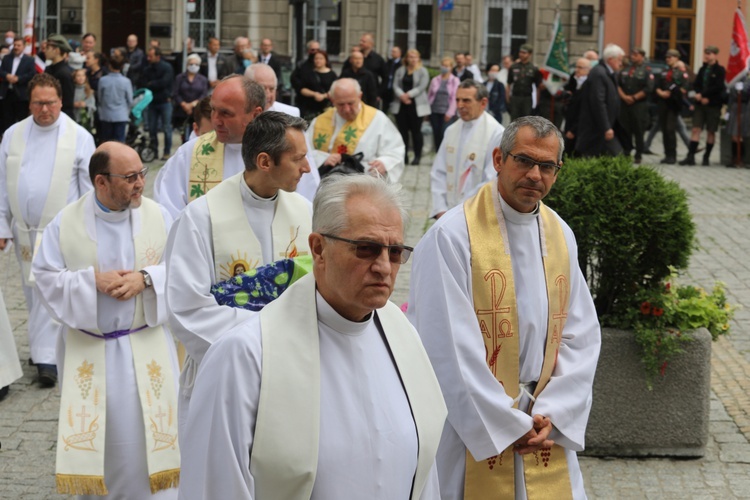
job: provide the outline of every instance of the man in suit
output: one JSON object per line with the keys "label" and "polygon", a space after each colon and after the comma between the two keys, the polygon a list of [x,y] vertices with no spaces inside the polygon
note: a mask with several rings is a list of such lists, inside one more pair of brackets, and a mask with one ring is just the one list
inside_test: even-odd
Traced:
{"label": "man in suit", "polygon": [[0,109],[2,110],[0,124],[0,136],[13,124],[26,118],[29,113],[29,100],[27,88],[29,82],[36,73],[33,58],[24,54],[25,43],[23,37],[14,37],[12,53],[3,58],[0,68]]}
{"label": "man in suit", "polygon": [[582,156],[616,155],[622,153],[623,149],[619,140],[615,135],[616,123],[620,108],[620,97],[617,89],[616,74],[621,68],[624,55],[623,49],[616,45],[610,44],[605,48],[601,62],[591,70],[582,90],[580,115],[591,119],[579,120],[576,149]]}
{"label": "man in suit", "polygon": [[388,109],[388,107],[393,98],[393,80],[396,72],[402,63],[402,52],[400,47],[394,46],[391,50],[391,56],[386,63],[386,68],[388,79],[384,86],[383,92],[381,96],[383,103],[383,109]]}
{"label": "man in suit", "polygon": [[233,73],[232,63],[223,55],[219,52],[220,48],[220,41],[215,37],[209,37],[207,45],[207,52],[202,58],[199,72],[208,79],[210,89],[212,89],[225,77]]}
{"label": "man in suit", "polygon": [[279,87],[283,86],[282,80],[281,65],[278,57],[273,54],[273,41],[269,38],[262,39],[260,47],[261,51],[258,62],[264,63],[271,67],[276,75]]}
{"label": "man in suit", "polygon": [[452,71],[453,75],[457,76],[461,82],[462,82],[468,79],[475,79],[474,73],[467,67],[466,62],[466,58],[465,53],[461,52],[455,54],[455,66]]}

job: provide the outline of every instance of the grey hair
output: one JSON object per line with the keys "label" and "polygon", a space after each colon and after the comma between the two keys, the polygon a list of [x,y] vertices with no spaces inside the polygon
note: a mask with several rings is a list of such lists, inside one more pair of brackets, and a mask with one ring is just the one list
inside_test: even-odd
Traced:
{"label": "grey hair", "polygon": [[329,96],[332,100],[335,96],[335,89],[342,83],[348,83],[353,86],[357,94],[360,95],[362,91],[361,87],[358,81],[352,78],[339,78],[332,83],[329,92]]}
{"label": "grey hair", "polygon": [[603,51],[602,58],[605,62],[610,59],[624,56],[625,54],[624,50],[616,44],[608,44]]}
{"label": "grey hair", "polygon": [[278,85],[278,79],[275,72],[273,70],[267,63],[258,63],[252,64],[246,68],[245,73],[244,71],[244,76],[250,79],[255,81],[255,73],[261,66],[265,66],[270,71],[269,75],[272,75],[274,81],[274,85]]}
{"label": "grey hair", "polygon": [[559,149],[557,163],[561,161],[564,150],[564,140],[561,132],[554,124],[545,118],[538,116],[524,116],[517,119],[510,123],[503,133],[500,146],[502,154],[503,161],[507,160],[509,154],[516,145],[516,139],[518,131],[524,127],[528,127],[532,129],[537,139],[543,139],[553,134],[557,137],[559,144]]}
{"label": "grey hair", "polygon": [[356,175],[332,174],[322,180],[316,193],[313,203],[313,211],[312,228],[314,232],[337,235],[349,227],[348,213],[346,207],[347,199],[357,195],[363,195],[375,201],[380,208],[391,206],[399,211],[403,227],[405,228],[408,221],[408,213],[401,184],[395,183],[388,183],[385,179],[364,174]]}
{"label": "grey hair", "polygon": [[191,53],[191,54],[187,56],[186,61],[195,60],[196,58],[199,62],[199,64],[201,60],[201,56],[199,54],[195,53]]}
{"label": "grey hair", "polygon": [[476,100],[480,101],[485,98],[489,98],[489,93],[485,85],[479,82],[472,79],[467,79],[460,83],[458,87],[460,89],[476,89]]}
{"label": "grey hair", "polygon": [[241,83],[245,98],[245,106],[244,113],[251,113],[256,107],[260,107],[261,109],[265,109],[266,102],[265,89],[256,82],[242,75],[236,74],[232,74],[223,78],[220,83],[239,78],[241,79],[240,83]]}
{"label": "grey hair", "polygon": [[237,47],[236,46],[241,42],[245,40],[248,40],[249,43],[249,41],[248,37],[243,36],[239,36],[234,39],[233,46]]}
{"label": "grey hair", "polygon": [[243,135],[241,154],[246,170],[251,171],[257,168],[256,160],[260,153],[267,153],[275,163],[279,163],[282,154],[289,151],[292,147],[286,137],[286,131],[291,128],[304,133],[307,128],[307,121],[281,112],[267,111],[257,116],[253,121],[248,124]]}

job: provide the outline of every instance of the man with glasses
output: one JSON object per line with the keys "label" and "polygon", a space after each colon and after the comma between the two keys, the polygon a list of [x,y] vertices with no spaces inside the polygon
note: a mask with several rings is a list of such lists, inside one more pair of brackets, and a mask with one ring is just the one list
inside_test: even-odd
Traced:
{"label": "man with glasses", "polygon": [[600,329],[593,301],[578,263],[575,238],[567,224],[541,201],[553,186],[562,163],[563,137],[557,128],[545,118],[529,116],[513,121],[504,132],[502,143],[492,154],[498,178],[485,184],[473,198],[447,212],[425,235],[416,248],[412,270],[408,316],[420,335],[435,370],[449,411],[437,458],[442,498],[526,498],[529,491],[549,491],[560,497],[585,498],[585,491],[575,452],[582,450],[600,344]]}
{"label": "man with glasses", "polygon": [[162,256],[172,219],[166,210],[143,196],[146,173],[137,152],[127,145],[107,141],[95,151],[89,164],[90,176],[94,189],[61,211],[47,227],[33,267],[40,295],[54,318],[62,324],[62,331],[58,336],[57,362],[63,369],[60,418],[58,429],[56,474],[58,492],[76,495],[107,495],[111,498],[151,498],[152,491],[167,490],[158,498],[177,498],[175,487],[179,478],[179,450],[177,446],[177,381],[179,370],[174,342],[170,333],[161,326],[165,319],[165,272]]}
{"label": "man with glasses", "polygon": [[505,128],[486,111],[488,104],[489,92],[484,85],[473,80],[462,81],[456,92],[456,110],[460,119],[447,128],[433,163],[431,171],[431,188],[433,203],[431,217],[439,218],[448,210],[473,195],[480,186],[495,176],[492,157],[492,152],[500,143]]}
{"label": "man with glasses", "polygon": [[29,82],[30,116],[7,129],[0,147],[0,250],[5,250],[12,240],[21,269],[23,288],[29,314],[28,329],[31,358],[37,366],[40,385],[47,387],[55,386],[57,378],[55,347],[58,326],[53,321],[40,301],[31,272],[31,261],[46,226],[63,207],[79,198],[92,188],[88,173],[89,160],[95,149],[93,136],[62,112],[62,90],[59,81],[48,73],[35,75]]}
{"label": "man with glasses", "polygon": [[399,186],[365,175],[331,176],[323,180],[314,201],[313,232],[309,236],[313,272],[297,281],[260,312],[227,332],[206,354],[195,387],[187,428],[182,440],[181,499],[317,498],[336,499],[353,498],[414,499],[440,498],[434,456],[444,426],[445,409],[432,368],[413,328],[396,305],[389,301],[400,266],[408,260],[411,248],[403,244],[405,211]]}
{"label": "man with glasses", "polygon": [[[620,71],[618,91],[621,101],[621,106],[619,118],[624,132],[630,141],[634,140],[635,152],[634,163],[641,164],[644,149],[644,135],[650,124],[650,118],[648,106],[648,99],[654,87],[654,77],[650,69],[645,63],[646,51],[641,48],[634,48],[630,55],[630,65]],[[625,144],[625,154],[629,156],[632,144]]]}
{"label": "man with glasses", "polygon": [[[181,426],[186,417],[194,379],[202,359],[209,347],[228,330],[248,318],[250,312],[219,305],[211,294],[211,286],[232,277],[238,272],[251,271],[258,266],[286,258],[309,254],[307,237],[311,231],[311,206],[308,200],[294,192],[302,176],[310,172],[304,131],[307,125],[305,121],[279,112],[268,111],[259,115],[245,128],[241,146],[244,169],[226,180],[187,206],[175,223],[167,249],[167,293],[171,330],[185,346],[187,356],[181,380],[180,409]],[[212,104],[222,93],[223,82],[213,93]],[[214,105],[214,113],[225,113]]]}

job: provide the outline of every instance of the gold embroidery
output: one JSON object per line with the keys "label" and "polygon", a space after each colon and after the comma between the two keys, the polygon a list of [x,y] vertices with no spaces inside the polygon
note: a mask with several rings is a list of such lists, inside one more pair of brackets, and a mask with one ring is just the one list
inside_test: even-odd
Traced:
{"label": "gold embroidery", "polygon": [[160,365],[156,361],[152,359],[151,363],[147,365],[148,373],[150,380],[152,389],[156,398],[160,400],[160,396],[162,385],[164,380],[164,376],[162,374],[162,369]]}
{"label": "gold embroidery", "polygon": [[91,388],[94,371],[94,365],[84,360],[81,365],[77,369],[77,374],[74,378],[81,392],[82,399],[86,399],[88,396]]}
{"label": "gold embroidery", "polygon": [[237,258],[233,254],[229,254],[232,261],[226,264],[220,264],[222,281],[228,279],[256,268],[260,263],[260,259],[256,259],[254,263],[248,260],[247,252],[244,253],[244,258],[241,258],[241,254],[238,249]]}
{"label": "gold embroidery", "polygon": [[154,447],[152,451],[157,451],[171,448],[174,449],[177,438],[177,434],[171,434],[164,432],[163,419],[168,416],[168,426],[172,419],[172,409],[170,404],[169,407],[169,413],[164,413],[160,404],[158,408],[158,412],[153,416],[160,420],[158,426],[153,417],[148,417],[151,421],[151,429],[154,440]]}
{"label": "gold embroidery", "polygon": [[[96,437],[96,432],[99,428],[98,421],[98,414],[89,424],[86,429],[85,419],[94,415],[86,412],[86,406],[82,405],[80,413],[74,415],[81,418],[81,433],[72,434],[68,437],[61,435],[62,440],[65,444],[65,451],[69,451],[71,448],[83,451],[97,451],[94,445],[94,441]],[[72,407],[69,407],[68,414],[70,427],[73,428],[73,412]]]}

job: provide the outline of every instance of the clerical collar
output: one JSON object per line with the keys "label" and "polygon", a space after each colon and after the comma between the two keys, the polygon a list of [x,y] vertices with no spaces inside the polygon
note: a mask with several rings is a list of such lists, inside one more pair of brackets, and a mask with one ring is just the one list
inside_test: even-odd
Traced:
{"label": "clerical collar", "polygon": [[56,121],[51,124],[46,126],[40,125],[32,118],[32,122],[33,126],[41,131],[51,131],[59,127],[62,122],[63,116],[64,113],[61,112]]}
{"label": "clerical collar", "polygon": [[500,201],[504,218],[509,222],[521,225],[531,224],[536,222],[539,212],[539,203],[537,203],[536,207],[532,212],[526,213],[519,212],[505,202],[501,195],[498,192],[498,198]]}
{"label": "clerical collar", "polygon": [[316,289],[316,305],[318,321],[337,332],[347,335],[354,336],[363,334],[373,321],[373,316],[372,312],[363,322],[356,322],[348,320],[335,311]]}
{"label": "clerical collar", "polygon": [[258,208],[263,208],[271,206],[275,206],[274,205],[278,196],[278,192],[273,196],[269,198],[264,198],[260,196],[251,189],[244,180],[240,183],[241,189],[242,198],[252,206]]}
{"label": "clerical collar", "polygon": [[101,203],[96,196],[95,192],[92,192],[95,201],[94,206],[94,212],[95,216],[109,222],[118,222],[129,218],[130,214],[130,210],[128,209],[114,211],[108,208]]}

